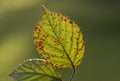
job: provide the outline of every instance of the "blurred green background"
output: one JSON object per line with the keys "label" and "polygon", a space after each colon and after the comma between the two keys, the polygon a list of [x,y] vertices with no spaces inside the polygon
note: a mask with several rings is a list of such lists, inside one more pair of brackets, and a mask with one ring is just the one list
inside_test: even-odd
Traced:
{"label": "blurred green background", "polygon": [[[76,75],[74,78],[74,81],[120,81],[120,1],[118,0],[66,0],[0,0],[0,81],[13,81],[11,77],[8,76],[18,64],[25,60],[29,58],[35,58],[39,57],[35,47],[33,43],[32,36],[33,31],[34,27],[39,20],[41,16],[41,5],[43,4],[48,8],[53,11],[59,12],[69,17],[76,22],[77,22],[82,29],[84,35],[86,46],[86,51],[84,59],[82,63],[78,68]],[[69,76],[70,76],[68,71],[64,71],[63,73],[66,81]]]}

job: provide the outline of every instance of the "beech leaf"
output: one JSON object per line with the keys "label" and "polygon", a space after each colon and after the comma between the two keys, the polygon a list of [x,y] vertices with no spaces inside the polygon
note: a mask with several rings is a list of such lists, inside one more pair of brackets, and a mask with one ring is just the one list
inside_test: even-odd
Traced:
{"label": "beech leaf", "polygon": [[62,75],[58,73],[55,69],[56,68],[54,68],[44,60],[42,59],[29,59],[25,61],[18,66],[10,75],[15,81],[62,81],[61,76]]}
{"label": "beech leaf", "polygon": [[79,26],[73,21],[67,17],[63,15],[58,13],[52,12],[46,8],[44,6],[42,15],[43,14],[41,19],[36,26],[34,30],[33,37],[34,42],[36,47],[38,51],[40,56],[48,62],[55,67],[60,68],[68,68],[77,67],[81,62],[84,55],[85,47],[83,37],[83,35]]}

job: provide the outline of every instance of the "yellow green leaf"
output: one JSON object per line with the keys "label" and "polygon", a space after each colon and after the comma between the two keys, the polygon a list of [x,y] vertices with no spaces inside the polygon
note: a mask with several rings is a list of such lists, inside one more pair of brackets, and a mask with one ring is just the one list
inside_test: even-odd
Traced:
{"label": "yellow green leaf", "polygon": [[79,26],[73,21],[67,17],[61,14],[49,11],[49,10],[44,7],[43,8],[43,14],[41,19],[36,26],[34,31],[33,38],[35,45],[41,57],[45,59],[54,66],[60,68],[70,68],[78,66],[81,62],[84,54],[85,47],[83,37],[83,35]]}
{"label": "yellow green leaf", "polygon": [[29,60],[25,61],[16,68],[10,75],[11,76],[12,76],[15,81],[62,81],[61,77],[61,73],[60,75],[55,69],[56,68],[52,68],[54,67],[52,66],[45,61],[46,60],[40,59],[27,59]]}

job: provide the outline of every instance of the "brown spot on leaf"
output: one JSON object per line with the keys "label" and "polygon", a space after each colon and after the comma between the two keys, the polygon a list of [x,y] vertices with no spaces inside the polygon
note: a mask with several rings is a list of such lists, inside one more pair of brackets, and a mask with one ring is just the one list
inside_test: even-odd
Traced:
{"label": "brown spot on leaf", "polygon": [[71,42],[72,41],[72,37],[70,37]]}
{"label": "brown spot on leaf", "polygon": [[72,24],[74,23],[70,20],[69,23]]}
{"label": "brown spot on leaf", "polygon": [[61,30],[64,31],[64,29]]}
{"label": "brown spot on leaf", "polygon": [[66,22],[67,19],[65,17],[64,21]]}
{"label": "brown spot on leaf", "polygon": [[55,40],[54,42],[53,40],[54,46],[58,46],[59,45],[58,41]]}
{"label": "brown spot on leaf", "polygon": [[84,41],[82,45],[79,49],[80,52],[84,47]]}
{"label": "brown spot on leaf", "polygon": [[59,12],[58,14],[57,12],[57,16],[60,16]]}
{"label": "brown spot on leaf", "polygon": [[33,41],[34,40],[38,39],[38,37],[33,37]]}
{"label": "brown spot on leaf", "polygon": [[48,36],[48,33],[45,37],[45,40]]}
{"label": "brown spot on leaf", "polygon": [[38,49],[43,50],[44,48],[44,47],[40,42],[37,46]]}

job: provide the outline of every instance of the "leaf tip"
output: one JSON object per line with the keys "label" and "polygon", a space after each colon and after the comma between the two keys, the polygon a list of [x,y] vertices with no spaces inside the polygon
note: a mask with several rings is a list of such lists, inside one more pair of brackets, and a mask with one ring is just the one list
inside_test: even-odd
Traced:
{"label": "leaf tip", "polygon": [[10,73],[9,76],[12,77],[13,77],[13,73]]}
{"label": "leaf tip", "polygon": [[46,9],[45,5],[42,5],[41,7],[44,12]]}

